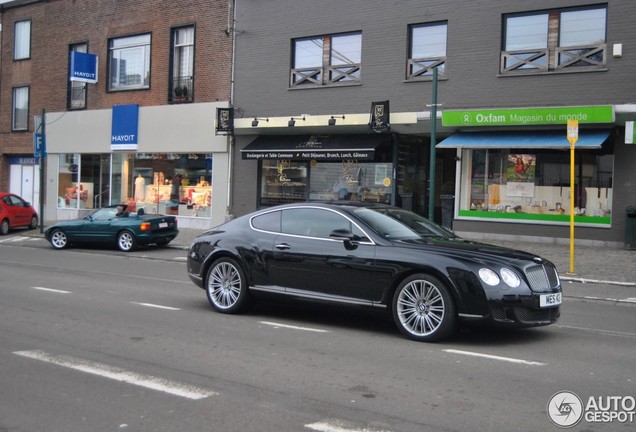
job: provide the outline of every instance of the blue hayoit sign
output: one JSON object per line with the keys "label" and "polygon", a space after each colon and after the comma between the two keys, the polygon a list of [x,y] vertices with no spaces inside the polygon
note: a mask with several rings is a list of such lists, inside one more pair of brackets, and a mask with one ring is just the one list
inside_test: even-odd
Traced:
{"label": "blue hayoit sign", "polygon": [[69,79],[72,81],[77,81],[91,83],[98,83],[98,56],[95,54],[72,51],[70,54],[70,62]]}
{"label": "blue hayoit sign", "polygon": [[138,124],[139,104],[131,104],[129,105],[119,105],[113,106],[112,111],[111,142],[111,150],[137,150],[138,140]]}

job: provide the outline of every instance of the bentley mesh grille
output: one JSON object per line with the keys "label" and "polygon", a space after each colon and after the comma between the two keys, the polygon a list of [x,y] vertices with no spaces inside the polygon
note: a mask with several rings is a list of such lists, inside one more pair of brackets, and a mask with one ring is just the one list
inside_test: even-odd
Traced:
{"label": "bentley mesh grille", "polygon": [[548,292],[558,286],[558,276],[554,267],[541,265],[536,265],[526,269],[526,273],[531,289],[536,292]]}

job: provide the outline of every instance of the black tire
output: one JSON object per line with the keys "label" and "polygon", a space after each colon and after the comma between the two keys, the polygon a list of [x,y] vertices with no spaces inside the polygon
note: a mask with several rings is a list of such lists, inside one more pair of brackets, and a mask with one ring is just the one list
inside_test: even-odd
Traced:
{"label": "black tire", "polygon": [[210,267],[207,273],[205,281],[205,288],[208,299],[212,307],[218,312],[229,314],[234,314],[243,311],[247,306],[249,302],[249,296],[246,277],[240,265],[234,259],[223,257],[215,261]]}
{"label": "black tire", "polygon": [[63,230],[59,229],[55,229],[55,230],[51,232],[49,239],[50,243],[54,249],[60,250],[68,247],[69,243],[68,238],[66,234]]}
{"label": "black tire", "polygon": [[6,219],[5,219],[0,222],[0,235],[7,235],[9,232],[10,227],[9,225],[9,221]]}
{"label": "black tire", "polygon": [[38,226],[38,217],[35,215],[33,215],[31,219],[31,221],[29,225],[29,229],[36,229]]}
{"label": "black tire", "polygon": [[137,247],[137,242],[135,237],[133,233],[129,231],[125,230],[120,232],[117,236],[117,245],[118,249],[125,252],[129,252],[135,250]]}
{"label": "black tire", "polygon": [[436,278],[426,274],[415,274],[404,280],[399,286],[394,294],[392,305],[392,309],[394,320],[401,333],[413,340],[428,342],[438,341],[448,337],[453,333],[457,319],[456,314],[456,307],[451,295],[445,285]]}

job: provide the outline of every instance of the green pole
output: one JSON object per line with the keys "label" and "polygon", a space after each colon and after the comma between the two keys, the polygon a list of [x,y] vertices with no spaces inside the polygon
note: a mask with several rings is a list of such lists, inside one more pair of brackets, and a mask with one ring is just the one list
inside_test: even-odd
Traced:
{"label": "green pole", "polygon": [[[46,145],[42,147],[39,162],[39,171],[40,175],[39,190],[40,230],[40,234],[44,234],[44,206],[45,184],[44,162],[45,158],[46,150]],[[45,126],[45,110],[43,107],[42,111],[41,120],[40,128],[41,126],[41,132],[44,138],[43,142],[46,143]]]}
{"label": "green pole", "polygon": [[434,220],[435,189],[436,167],[436,143],[437,99],[438,70],[436,66],[433,70],[432,106],[431,104],[431,127],[429,173],[429,194],[428,215],[428,219],[432,221]]}

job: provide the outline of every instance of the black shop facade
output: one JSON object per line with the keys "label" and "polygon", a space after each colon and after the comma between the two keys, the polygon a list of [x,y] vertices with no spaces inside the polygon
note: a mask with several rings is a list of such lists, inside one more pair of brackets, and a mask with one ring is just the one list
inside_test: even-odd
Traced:
{"label": "black shop facade", "polygon": [[308,201],[349,201],[400,204],[396,182],[394,139],[391,134],[315,135],[281,135],[259,136],[253,141],[241,150],[241,159],[258,161],[257,188],[257,208],[263,208],[279,204]]}

